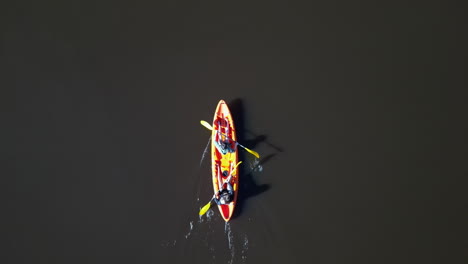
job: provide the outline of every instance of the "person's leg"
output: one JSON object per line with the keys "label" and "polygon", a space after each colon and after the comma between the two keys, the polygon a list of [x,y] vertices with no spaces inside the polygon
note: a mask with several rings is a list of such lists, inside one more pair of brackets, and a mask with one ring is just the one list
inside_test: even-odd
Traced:
{"label": "person's leg", "polygon": [[222,179],[223,177],[221,175],[221,169],[219,164],[217,164],[217,174],[218,182],[219,190],[222,190],[222,186],[224,183]]}
{"label": "person's leg", "polygon": [[230,172],[229,177],[224,181],[226,182],[230,182],[230,181],[233,176],[233,170],[235,166],[234,167],[234,163],[231,163],[230,170]]}
{"label": "person's leg", "polygon": [[229,135],[230,131],[230,124],[227,119],[225,119],[226,121],[226,131],[225,129],[226,133],[225,133],[229,138],[230,133]]}
{"label": "person's leg", "polygon": [[227,189],[230,194],[234,193],[233,192],[233,188],[230,182],[227,182]]}

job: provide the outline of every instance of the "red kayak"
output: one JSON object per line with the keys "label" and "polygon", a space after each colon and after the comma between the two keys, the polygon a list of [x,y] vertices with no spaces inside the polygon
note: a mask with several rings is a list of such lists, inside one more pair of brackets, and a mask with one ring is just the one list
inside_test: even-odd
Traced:
{"label": "red kayak", "polygon": [[220,100],[218,104],[214,115],[212,127],[211,149],[212,169],[212,176],[214,192],[217,193],[222,189],[226,188],[226,181],[229,175],[231,175],[230,183],[233,188],[233,197],[232,201],[226,204],[222,204],[218,205],[219,210],[223,219],[227,222],[231,219],[237,200],[239,179],[237,166],[238,162],[238,153],[236,133],[232,116],[228,107],[224,100]]}

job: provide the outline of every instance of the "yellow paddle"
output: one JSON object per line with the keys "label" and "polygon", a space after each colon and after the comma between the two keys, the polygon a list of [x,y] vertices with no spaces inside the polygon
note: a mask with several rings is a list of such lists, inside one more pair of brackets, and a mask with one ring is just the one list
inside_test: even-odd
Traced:
{"label": "yellow paddle", "polygon": [[213,195],[212,199],[204,206],[200,209],[199,214],[200,216],[205,214],[209,209],[211,205],[212,201],[215,197],[215,195]]}
{"label": "yellow paddle", "polygon": [[[247,148],[236,141],[233,140],[226,135],[218,131],[216,131],[220,134],[224,135],[230,139],[230,140],[234,141],[238,145],[245,149],[246,151],[253,155],[257,158],[260,158],[259,154],[256,152]],[[213,127],[207,122],[203,120],[201,120],[200,123],[205,127],[210,130],[213,130]]]}
{"label": "yellow paddle", "polygon": [[[200,209],[199,214],[200,216],[205,214],[209,209],[214,198],[215,198],[216,194],[215,194],[207,204]],[[231,173],[236,169],[238,165],[242,163],[242,161],[239,161],[231,171]]]}

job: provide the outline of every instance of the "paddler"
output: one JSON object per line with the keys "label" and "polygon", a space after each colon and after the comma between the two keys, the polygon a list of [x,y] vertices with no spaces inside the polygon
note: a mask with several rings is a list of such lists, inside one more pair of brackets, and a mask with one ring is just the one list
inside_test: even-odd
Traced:
{"label": "paddler", "polygon": [[[224,184],[222,184],[223,188],[221,188],[215,196],[214,200],[218,205],[230,203],[233,199],[234,191],[233,193],[233,188],[230,182],[231,178],[232,178],[232,174],[230,174],[228,178],[224,181]],[[224,171],[223,174],[225,177],[228,171]],[[219,172],[221,170],[218,170],[218,174]],[[221,179],[221,177],[218,178]],[[232,169],[231,172],[233,171]]]}
{"label": "paddler", "polygon": [[[234,191],[233,193],[233,188],[230,182],[228,181],[223,185],[226,186],[226,187],[221,190],[220,189],[214,199],[214,200],[218,205],[225,204],[229,204],[233,199]],[[228,179],[230,180],[230,176]]]}
{"label": "paddler", "polygon": [[230,140],[229,139],[225,140],[222,140],[220,137],[220,140],[214,142],[215,145],[219,152],[220,152],[224,155],[230,152],[232,153],[236,151],[234,150],[236,149],[232,148],[232,144]]}
{"label": "paddler", "polygon": [[233,153],[237,150],[235,150],[235,145],[233,148],[232,144],[233,146],[231,139],[225,135],[229,135],[230,129],[229,123],[227,119],[225,118],[219,118],[217,119],[218,129],[224,126],[225,130],[225,134],[221,133],[221,131],[217,130],[218,134],[218,140],[214,141],[214,143],[219,152],[225,155],[228,153]]}

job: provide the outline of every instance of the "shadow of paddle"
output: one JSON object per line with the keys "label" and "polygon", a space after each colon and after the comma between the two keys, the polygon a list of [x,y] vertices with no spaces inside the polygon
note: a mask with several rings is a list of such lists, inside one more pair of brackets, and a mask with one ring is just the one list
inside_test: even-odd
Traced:
{"label": "shadow of paddle", "polygon": [[[258,163],[254,162],[255,166],[249,169],[246,165],[251,162],[245,162],[245,164],[239,168],[240,177],[239,180],[239,188],[236,207],[233,218],[239,217],[242,213],[245,207],[246,201],[249,198],[255,196],[268,190],[271,188],[271,184],[258,184],[254,179],[254,174],[260,166],[272,159],[276,154],[271,154],[260,159]],[[250,149],[252,149],[260,143],[266,141],[267,137],[266,135],[258,135],[251,139],[245,139],[245,130],[244,107],[241,99],[234,99],[229,105],[235,124],[237,139],[241,144]],[[253,156],[245,151],[239,151],[239,160],[245,161],[255,159]],[[248,133],[252,135],[254,133]]]}
{"label": "shadow of paddle", "polygon": [[279,147],[267,140],[267,137],[264,135],[260,135],[258,136],[254,133],[248,130],[245,131],[250,135],[255,137],[254,139],[246,141],[249,142],[250,142],[255,145],[261,142],[262,142],[272,148],[277,152],[282,152],[284,151],[283,148]]}

